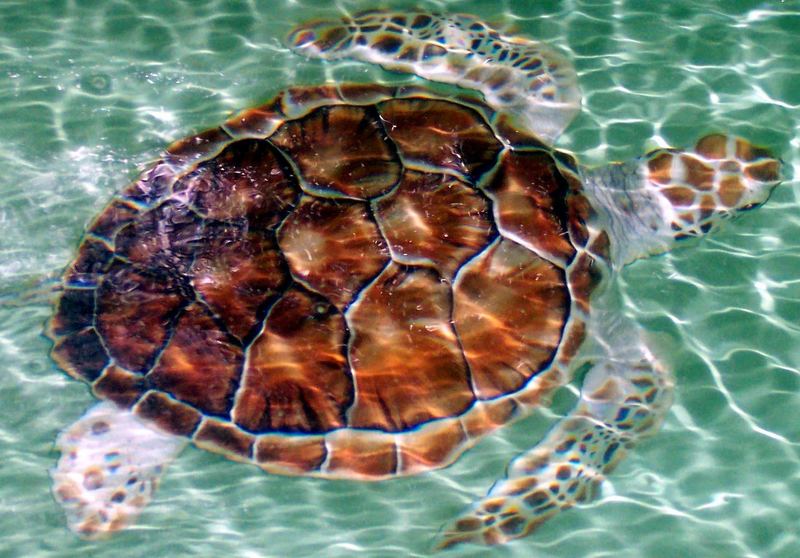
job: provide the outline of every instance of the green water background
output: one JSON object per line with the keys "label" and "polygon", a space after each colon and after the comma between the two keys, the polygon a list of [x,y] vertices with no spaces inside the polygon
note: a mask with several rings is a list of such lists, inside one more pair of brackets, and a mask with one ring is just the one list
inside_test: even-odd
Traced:
{"label": "green water background", "polygon": [[[796,1],[589,0],[388,2],[287,0],[259,1],[1,1],[0,8],[0,557],[140,556],[346,557],[424,556],[439,525],[487,490],[513,455],[531,446],[574,399],[574,390],[563,390],[553,406],[481,443],[450,468],[418,477],[375,484],[275,477],[190,447],[169,470],[154,502],[133,529],[105,542],[86,543],[70,535],[50,494],[48,471],[57,458],[52,445],[58,431],[78,417],[92,401],[86,387],[65,377],[48,358],[49,343],[39,334],[50,309],[41,297],[26,298],[36,284],[68,263],[86,224],[114,192],[148,165],[168,142],[219,123],[234,111],[264,101],[284,86],[335,80],[398,80],[396,76],[356,63],[329,65],[297,58],[281,42],[290,25],[309,18],[380,6],[421,7],[479,15],[503,30],[553,42],[571,55],[578,70],[585,109],[558,144],[590,163],[630,158],[657,144],[686,145],[708,131],[733,131],[779,152],[791,178],[800,160],[800,4]],[[659,436],[643,445],[616,470],[597,501],[557,517],[531,537],[493,550],[463,546],[449,556],[633,557],[794,557],[800,555],[800,212],[798,184],[788,179],[766,206],[726,226],[719,234],[669,255],[637,263],[624,272],[628,310],[648,329],[658,350],[677,371],[676,403]]]}

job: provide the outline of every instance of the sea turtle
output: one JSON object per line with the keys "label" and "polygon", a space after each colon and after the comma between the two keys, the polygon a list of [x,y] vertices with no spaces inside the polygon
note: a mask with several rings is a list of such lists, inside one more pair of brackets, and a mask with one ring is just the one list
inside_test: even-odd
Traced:
{"label": "sea turtle", "polygon": [[74,531],[89,538],[126,527],[148,502],[165,467],[188,442],[278,474],[372,480],[415,474],[449,465],[484,435],[540,406],[554,389],[569,382],[578,361],[592,360],[575,408],[532,449],[516,458],[488,494],[441,531],[442,547],[466,541],[496,543],[522,536],[559,511],[592,497],[604,476],[635,443],[658,428],[671,402],[672,376],[645,345],[638,326],[620,310],[612,280],[624,263],[670,249],[678,239],[703,235],[736,211],[763,203],[779,180],[780,162],[742,139],[717,134],[705,136],[690,150],[659,149],[630,162],[589,169],[550,146],[580,108],[576,72],[564,57],[540,42],[502,35],[472,16],[372,11],[339,20],[306,23],[289,34],[290,46],[309,57],[358,59],[461,88],[366,85],[325,85],[287,89],[262,107],[242,112],[217,128],[174,143],[160,161],[113,199],[87,230],[75,260],[65,271],[57,309],[47,328],[57,364],[104,399],[58,437],[61,456],[53,473],[54,491]]}

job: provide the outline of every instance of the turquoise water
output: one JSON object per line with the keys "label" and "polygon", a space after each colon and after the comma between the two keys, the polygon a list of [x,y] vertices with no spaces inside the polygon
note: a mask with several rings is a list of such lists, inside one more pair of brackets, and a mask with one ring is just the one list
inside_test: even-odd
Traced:
{"label": "turquoise water", "polygon": [[[425,556],[438,526],[486,491],[511,457],[532,445],[574,399],[574,390],[563,390],[553,406],[482,442],[450,469],[378,485],[275,477],[190,447],[169,470],[155,500],[135,528],[105,542],[85,543],[65,530],[62,513],[50,496],[48,470],[57,459],[52,445],[58,431],[81,415],[92,399],[84,386],[65,377],[48,358],[49,343],[39,334],[50,307],[30,291],[69,262],[85,225],[115,191],[148,165],[168,142],[219,123],[232,112],[265,100],[284,86],[334,80],[397,80],[395,76],[353,62],[332,66],[300,59],[287,51],[281,42],[288,27],[307,18],[375,7],[377,2],[289,0],[227,2],[7,1],[0,3],[0,410],[0,556],[154,556],[175,555],[267,557]],[[677,372],[676,402],[660,435],[642,445],[616,470],[597,501],[557,517],[530,537],[497,549],[462,547],[451,556],[790,557],[800,555],[800,213],[798,184],[789,178],[766,206],[727,225],[716,235],[672,254],[636,263],[623,274],[630,312],[651,332],[654,345]],[[584,94],[584,111],[558,143],[590,163],[630,158],[657,144],[687,145],[708,131],[734,131],[781,154],[789,175],[800,176],[800,3],[796,1],[509,1],[385,2],[381,6],[420,6],[479,15],[501,29],[553,42],[574,59]]]}

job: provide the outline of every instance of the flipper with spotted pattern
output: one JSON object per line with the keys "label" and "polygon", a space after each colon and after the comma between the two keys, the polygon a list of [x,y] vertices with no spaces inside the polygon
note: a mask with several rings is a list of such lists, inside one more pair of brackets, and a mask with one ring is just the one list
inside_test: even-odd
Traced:
{"label": "flipper with spotted pattern", "polygon": [[473,16],[424,13],[394,13],[386,11],[368,11],[336,21],[313,21],[297,27],[289,34],[289,44],[296,50],[309,56],[327,59],[350,58],[378,64],[390,70],[415,74],[428,80],[453,84],[481,92],[489,105],[511,119],[518,128],[531,132],[542,140],[551,142],[560,135],[580,109],[581,97],[574,68],[564,56],[543,43],[528,39],[504,36]]}
{"label": "flipper with spotted pattern", "polygon": [[595,334],[605,354],[585,376],[577,406],[555,426],[533,449],[518,456],[510,463],[506,477],[495,484],[486,495],[441,531],[438,548],[447,548],[461,543],[498,544],[527,535],[558,512],[595,498],[604,479],[635,444],[657,431],[671,404],[673,382],[672,375],[652,354],[643,342],[637,325],[625,317],[611,314],[600,320]]}
{"label": "flipper with spotted pattern", "polygon": [[94,406],[79,420],[58,437],[57,446],[61,452],[61,457],[52,473],[54,495],[65,511],[70,529],[86,539],[98,539],[125,528],[135,521],[142,509],[150,502],[164,469],[187,444],[187,439],[158,431],[154,426],[143,424],[131,411],[119,408],[109,400]]}

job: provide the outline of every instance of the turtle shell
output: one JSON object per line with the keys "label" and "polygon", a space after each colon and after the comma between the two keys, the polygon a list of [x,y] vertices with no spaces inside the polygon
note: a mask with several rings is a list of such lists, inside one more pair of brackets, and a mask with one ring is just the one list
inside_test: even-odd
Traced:
{"label": "turtle shell", "polygon": [[570,158],[516,132],[508,120],[473,98],[444,98],[420,89],[354,85],[290,89],[265,106],[239,114],[220,127],[173,144],[162,159],[119,194],[90,225],[74,261],[65,272],[63,291],[48,329],[56,362],[71,375],[90,383],[95,394],[129,408],[171,432],[189,437],[198,445],[279,473],[340,477],[379,478],[444,466],[484,434],[514,418],[567,378],[566,365],[582,340],[589,295],[598,280],[597,256],[604,256],[608,238],[587,229],[588,208]]}

